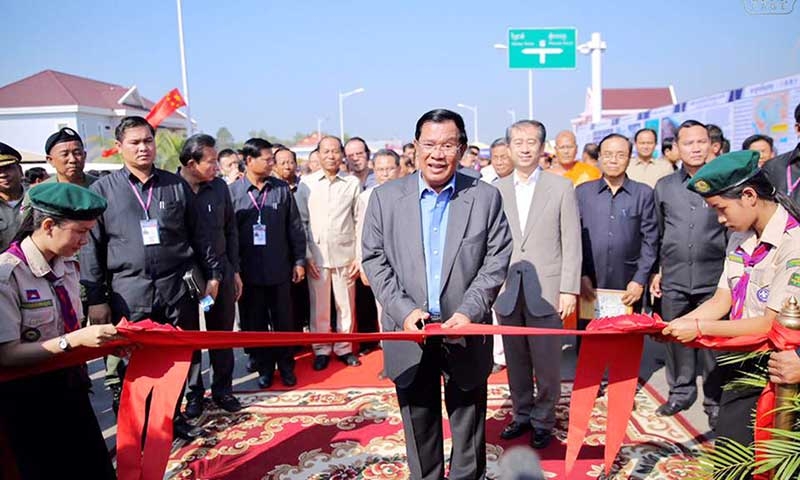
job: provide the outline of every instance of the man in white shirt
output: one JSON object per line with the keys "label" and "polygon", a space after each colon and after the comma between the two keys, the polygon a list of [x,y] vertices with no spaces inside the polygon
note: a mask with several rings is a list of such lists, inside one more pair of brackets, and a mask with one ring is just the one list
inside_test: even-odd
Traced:
{"label": "man in white shirt", "polygon": [[[355,278],[360,274],[355,249],[356,240],[355,223],[356,202],[362,187],[356,177],[339,173],[345,151],[339,137],[327,136],[321,139],[318,147],[321,169],[304,177],[298,187],[296,200],[307,232],[307,269],[310,299],[310,327],[312,332],[330,332],[331,287],[338,314],[336,324],[338,333],[351,333],[354,322],[355,304]],[[315,356],[313,368],[320,371],[328,367],[331,351],[347,366],[358,366],[362,364],[352,352],[352,342],[339,342],[334,344],[313,344]]]}

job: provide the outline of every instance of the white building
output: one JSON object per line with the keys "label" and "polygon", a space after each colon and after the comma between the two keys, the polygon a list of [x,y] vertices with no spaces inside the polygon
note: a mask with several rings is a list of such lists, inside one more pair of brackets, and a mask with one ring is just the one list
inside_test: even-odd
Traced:
{"label": "white building", "polygon": [[[111,146],[107,143],[114,138],[114,130],[122,117],[133,115],[146,116],[155,103],[142,96],[136,86],[127,87],[50,70],[46,70],[0,88],[0,140],[12,146],[22,153],[23,161],[42,160],[44,156],[44,145],[47,138],[62,127],[70,127],[77,131],[84,140],[88,153],[88,161],[100,161],[100,151]],[[163,121],[160,127],[176,131],[185,131],[185,115],[179,111]]]}

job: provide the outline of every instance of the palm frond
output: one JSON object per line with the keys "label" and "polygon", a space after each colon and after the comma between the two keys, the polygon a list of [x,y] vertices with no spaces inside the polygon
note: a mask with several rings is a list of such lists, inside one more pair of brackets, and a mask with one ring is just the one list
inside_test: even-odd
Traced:
{"label": "palm frond", "polygon": [[754,457],[754,447],[743,445],[733,440],[727,439],[718,439],[714,446],[702,449],[698,461],[700,468],[696,476],[690,478],[697,480],[703,479],[724,480],[743,480],[752,473]]}
{"label": "palm frond", "polygon": [[767,384],[767,374],[766,370],[758,372],[754,372],[740,371],[741,376],[727,383],[723,388],[725,390],[756,389],[763,389]]}
{"label": "palm frond", "polygon": [[732,365],[739,364],[766,356],[770,354],[770,351],[755,351],[751,352],[729,352],[718,355],[717,360],[718,365]]}
{"label": "palm frond", "polygon": [[766,429],[773,435],[769,440],[757,443],[756,446],[760,453],[760,459],[754,463],[754,473],[763,473],[771,470],[774,472],[773,476],[773,480],[783,480],[796,479],[800,473],[800,432],[790,431],[778,429]]}

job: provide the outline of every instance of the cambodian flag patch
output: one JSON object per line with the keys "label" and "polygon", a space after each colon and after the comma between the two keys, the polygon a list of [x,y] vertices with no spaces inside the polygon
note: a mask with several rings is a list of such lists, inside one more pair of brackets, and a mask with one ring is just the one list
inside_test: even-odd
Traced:
{"label": "cambodian flag patch", "polygon": [[759,289],[756,294],[759,301],[761,302],[765,302],[768,300],[769,294],[769,289],[768,287],[764,287],[760,289]]}
{"label": "cambodian flag patch", "polygon": [[25,291],[26,295],[26,300],[29,301],[36,301],[41,300],[40,292],[36,289],[29,289]]}

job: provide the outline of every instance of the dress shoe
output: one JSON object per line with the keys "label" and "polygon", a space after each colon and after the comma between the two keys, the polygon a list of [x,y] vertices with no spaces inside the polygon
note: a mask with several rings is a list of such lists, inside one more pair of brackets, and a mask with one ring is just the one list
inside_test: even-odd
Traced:
{"label": "dress shoe", "polygon": [[326,369],[328,366],[330,359],[329,355],[316,355],[314,360],[313,367],[314,371],[320,371]]}
{"label": "dress shoe", "polygon": [[264,389],[270,388],[272,384],[273,380],[273,376],[274,375],[270,374],[259,375],[257,382],[259,388]]}
{"label": "dress shoe", "polygon": [[493,374],[498,373],[504,370],[506,367],[505,365],[494,363],[491,372]]}
{"label": "dress shoe", "polygon": [[683,410],[687,409],[689,407],[681,403],[675,402],[669,402],[664,404],[663,404],[657,408],[656,413],[659,416],[672,416]]}
{"label": "dress shoe", "polygon": [[338,359],[346,365],[353,367],[359,366],[362,364],[354,354],[351,353],[339,356],[338,355]]}
{"label": "dress shoe", "polygon": [[708,417],[708,422],[710,430],[715,431],[718,422],[719,412],[719,407],[711,407],[706,409],[706,413]]}
{"label": "dress shoe", "polygon": [[503,430],[500,435],[501,439],[508,440],[516,438],[520,436],[531,429],[531,425],[528,423],[524,423],[515,421],[511,421]]}
{"label": "dress shoe", "polygon": [[191,397],[193,398],[188,399],[185,407],[184,414],[186,417],[191,419],[199,417],[202,414],[204,405],[203,404],[203,398]]}
{"label": "dress shoe", "polygon": [[173,436],[176,438],[187,441],[191,441],[197,438],[207,435],[207,432],[203,429],[190,424],[182,417],[180,417],[175,419],[173,426]]}
{"label": "dress shoe", "polygon": [[213,400],[216,405],[226,411],[232,413],[240,411],[242,409],[242,405],[236,397],[231,394],[224,394],[226,395],[217,396],[213,397]]}
{"label": "dress shoe", "polygon": [[280,373],[281,381],[284,386],[291,387],[295,386],[297,384],[297,380],[296,376],[293,371],[287,371],[281,371]]}
{"label": "dress shoe", "polygon": [[551,430],[538,428],[534,428],[532,433],[531,438],[530,446],[535,449],[543,449],[547,447],[550,443],[552,439],[552,434]]}

